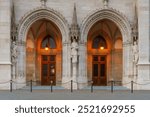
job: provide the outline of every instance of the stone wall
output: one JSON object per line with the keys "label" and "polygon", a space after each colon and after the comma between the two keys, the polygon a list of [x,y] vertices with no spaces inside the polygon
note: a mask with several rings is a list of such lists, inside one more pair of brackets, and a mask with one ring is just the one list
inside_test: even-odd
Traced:
{"label": "stone wall", "polygon": [[[76,6],[78,21],[79,25],[81,25],[82,22],[85,17],[90,13],[97,9],[99,9],[103,8],[103,0],[47,0],[46,6],[55,10],[59,12],[66,18],[69,23],[70,24],[71,24],[73,12],[74,2],[76,5]],[[132,22],[134,17],[134,5],[137,0],[108,0],[110,1],[108,6],[113,8],[121,12],[122,13]],[[33,10],[33,9],[41,6],[40,0],[13,0],[15,4],[16,18],[16,22],[19,23],[19,21],[23,16],[25,14],[31,10]]]}
{"label": "stone wall", "polygon": [[[11,65],[10,48],[10,29],[11,19],[10,21],[11,17],[11,12],[10,8],[11,4],[10,0],[0,0],[0,83],[2,82],[6,82],[10,80],[11,78]],[[0,84],[0,89],[5,89],[9,88],[9,85],[7,84]]]}
{"label": "stone wall", "polygon": [[[145,83],[150,82],[150,39],[149,35],[150,31],[150,21],[149,17],[150,13],[149,8],[149,3],[148,5],[149,0],[138,0],[138,12],[139,18],[138,22],[139,28],[139,55],[138,72],[138,79],[137,81],[141,83]],[[149,89],[150,87],[150,85],[144,85],[137,88],[141,89]]]}

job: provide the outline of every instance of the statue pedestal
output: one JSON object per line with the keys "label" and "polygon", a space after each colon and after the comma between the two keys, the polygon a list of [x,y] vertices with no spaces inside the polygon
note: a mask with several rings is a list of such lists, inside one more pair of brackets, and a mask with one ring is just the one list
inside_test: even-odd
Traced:
{"label": "statue pedestal", "polygon": [[73,72],[72,71],[73,74],[72,78],[73,82],[73,89],[77,89],[77,63],[73,63],[73,70],[72,68]]}

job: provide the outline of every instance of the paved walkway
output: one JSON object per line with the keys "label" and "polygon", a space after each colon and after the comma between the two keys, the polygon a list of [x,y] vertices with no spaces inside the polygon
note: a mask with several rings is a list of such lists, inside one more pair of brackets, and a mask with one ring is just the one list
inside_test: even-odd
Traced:
{"label": "paved walkway", "polygon": [[31,93],[29,89],[22,89],[20,90],[13,90],[13,92],[7,91],[0,91],[0,99],[3,100],[150,100],[150,91],[135,91],[132,93],[131,94],[130,90],[117,90],[112,93],[111,92],[110,90],[94,90],[93,94],[92,92],[91,94],[90,90],[81,90],[73,91],[73,93],[70,92],[70,90],[54,90],[51,94],[51,91],[49,90],[34,90]]}

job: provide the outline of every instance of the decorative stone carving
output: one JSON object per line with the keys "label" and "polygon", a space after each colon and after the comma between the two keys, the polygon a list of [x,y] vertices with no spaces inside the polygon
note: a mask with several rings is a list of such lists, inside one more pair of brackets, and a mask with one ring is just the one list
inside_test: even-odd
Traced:
{"label": "decorative stone carving", "polygon": [[12,42],[15,41],[16,41],[17,35],[17,27],[15,21],[15,12],[14,3],[12,9],[11,23],[11,38]]}
{"label": "decorative stone carving", "polygon": [[[53,9],[46,7],[47,8],[39,7],[37,8],[32,10],[25,14],[19,22],[18,29],[18,37],[19,41],[25,41],[25,39],[24,39],[26,31],[25,31],[27,27],[29,27],[30,24],[39,19],[42,19],[43,18],[51,20],[51,21],[56,23],[56,25],[60,28],[62,35],[67,35],[65,34],[69,33],[69,25],[67,21],[63,16],[63,15]],[[65,40],[69,41],[68,40],[66,40],[70,38],[66,37],[64,39],[63,37],[63,42],[67,41]]]}
{"label": "decorative stone carving", "polygon": [[77,42],[79,40],[79,36],[80,34],[79,29],[80,31],[77,21],[77,15],[76,11],[76,7],[74,4],[74,8],[73,15],[72,22],[70,30],[70,36],[71,42],[72,42],[74,38]]}
{"label": "decorative stone carving", "polygon": [[16,44],[17,38],[17,30],[15,20],[15,14],[14,3],[12,9],[11,25],[11,55],[12,69],[11,68],[12,72],[11,70],[12,78],[13,80],[16,79],[16,67],[18,54],[17,49],[17,42]]}
{"label": "decorative stone carving", "polygon": [[132,78],[136,81],[137,80],[136,77],[137,79],[138,70],[137,66],[139,58],[139,54],[138,43],[138,21],[137,10],[136,5],[135,3],[134,20],[132,26],[132,44],[133,42],[132,49],[132,53],[133,57],[132,55],[133,68],[132,72],[133,76]]}
{"label": "decorative stone carving", "polygon": [[87,38],[87,35],[86,35],[90,29],[93,25],[94,24],[98,21],[104,19],[108,19],[112,21],[118,26],[120,30],[123,35],[123,36],[127,36],[128,38],[124,38],[127,39],[122,42],[126,42],[129,41],[129,38],[131,39],[131,25],[129,21],[126,16],[117,10],[109,7],[110,8],[104,9],[98,9],[94,11],[93,11],[85,17],[83,21],[82,20],[81,31],[81,35],[82,39],[79,41],[86,42]]}
{"label": "decorative stone carving", "polygon": [[47,0],[41,0],[41,4],[42,6],[46,6],[46,4]]}
{"label": "decorative stone carving", "polygon": [[136,64],[138,63],[139,55],[139,53],[137,41],[134,41],[132,49],[133,55],[133,63]]}
{"label": "decorative stone carving", "polygon": [[70,30],[71,47],[71,63],[72,69],[71,67],[72,75],[72,79],[74,82],[73,86],[75,90],[76,88],[77,90],[77,82],[76,84],[77,79],[78,61],[79,63],[78,58],[78,50],[79,46],[78,48],[79,33],[79,29],[77,21],[76,7],[74,4],[74,8],[72,22]]}
{"label": "decorative stone carving", "polygon": [[109,0],[103,0],[104,9],[105,8],[109,7],[108,6],[108,4]]}
{"label": "decorative stone carving", "polygon": [[134,16],[134,20],[132,26],[132,38],[133,40],[132,39],[133,45],[135,41],[136,43],[138,39],[138,22],[137,9],[135,4],[135,9],[134,13],[135,11]]}
{"label": "decorative stone carving", "polygon": [[11,54],[13,55],[11,55],[12,59],[12,64],[16,64],[17,60],[18,53],[17,50],[17,46],[15,41],[13,41],[12,44]]}
{"label": "decorative stone carving", "polygon": [[74,38],[72,43],[71,46],[71,52],[72,64],[77,64],[78,60],[78,43],[77,43],[75,38]]}

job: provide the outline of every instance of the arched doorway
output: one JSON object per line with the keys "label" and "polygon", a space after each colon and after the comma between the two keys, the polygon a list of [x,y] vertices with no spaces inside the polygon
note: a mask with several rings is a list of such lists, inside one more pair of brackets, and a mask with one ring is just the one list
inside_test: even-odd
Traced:
{"label": "arched doorway", "polygon": [[87,62],[88,60],[87,67],[88,79],[92,79],[94,85],[99,86],[104,86],[108,85],[108,82],[109,80],[122,81],[122,58],[122,36],[120,31],[116,24],[112,22],[113,21],[107,19],[103,19],[95,23],[90,29],[88,34],[87,51]]}
{"label": "arched doorway", "polygon": [[26,77],[27,81],[33,79],[31,80],[38,81],[42,85],[50,85],[51,81],[53,82],[53,85],[56,85],[56,80],[60,81],[62,77],[61,78],[62,70],[62,38],[60,31],[56,25],[52,22],[48,20],[44,19],[41,19],[32,24],[28,32],[27,38],[26,53]]}
{"label": "arched doorway", "polygon": [[[70,72],[68,72],[70,69],[70,62],[68,59],[69,49],[68,51],[69,44],[68,46],[69,40],[69,28],[67,20],[63,17],[64,16],[57,11],[56,11],[47,7],[45,8],[38,7],[38,8],[32,10],[22,17],[18,26],[18,38],[17,42],[18,50],[18,57],[16,71],[16,81],[26,81],[32,77],[32,80],[36,80],[41,81],[41,75],[42,69],[41,71],[41,66],[42,60],[41,62],[42,55],[49,55],[56,52],[57,53],[56,62],[56,72],[57,72],[61,73],[59,74],[56,73],[56,82],[58,81],[60,86],[62,81],[63,82],[67,82],[70,77]],[[46,50],[41,48],[40,47],[42,40],[46,38],[48,36],[52,37],[54,38],[56,43],[57,49],[49,49],[48,51],[44,51]],[[32,50],[31,53],[32,53],[31,57],[29,57],[31,63],[30,67],[35,68],[31,70],[36,72],[28,75],[31,77],[27,77],[27,60],[26,53],[27,55],[27,48]],[[43,32],[39,35],[37,37],[34,35],[36,37],[34,41],[33,41],[32,33],[30,37],[28,34],[31,33],[30,29],[33,25],[35,22],[35,28],[38,32],[38,26],[43,25],[41,29]],[[36,22],[41,22],[43,21],[41,20],[48,21],[48,31],[44,31],[44,27],[45,27],[43,23],[40,25]],[[29,42],[27,44],[27,35],[31,38]],[[27,47],[28,44],[28,46],[30,45],[32,47]],[[35,35],[34,29],[32,29]],[[36,50],[32,49],[34,48],[36,47]],[[35,53],[37,54],[32,54]],[[66,54],[61,54],[64,53]],[[61,57],[58,56],[60,55]],[[37,61],[34,60],[36,59]]]}
{"label": "arched doorway", "polygon": [[[123,38],[118,37],[118,39],[116,39],[115,46],[113,41],[113,46],[118,48],[122,47],[122,83],[126,83],[126,82],[130,81],[130,77],[132,69],[131,57],[132,44],[131,31],[131,27],[130,23],[126,17],[123,14],[116,10],[111,8],[106,8],[108,9],[98,9],[89,14],[83,21],[81,27],[81,38],[82,36],[81,43],[81,52],[80,56],[79,61],[86,61],[84,62],[80,62],[79,65],[79,71],[81,75],[78,77],[85,80],[90,81],[92,80],[92,72],[89,72],[88,68],[92,68],[92,64],[88,64],[91,63],[92,63],[92,57],[88,57],[88,52],[91,52],[87,50],[91,46],[87,44],[89,44],[89,37],[90,29],[98,22],[106,19],[112,22],[117,26],[121,34],[121,37]],[[108,64],[109,61],[110,63],[110,56],[111,54],[108,54],[107,57],[107,81],[112,78],[114,79],[114,77],[109,77],[108,75],[113,73],[112,70],[110,70],[108,69],[112,67],[108,67],[108,65],[112,65],[113,63],[112,64]],[[104,34],[105,34],[104,38],[106,41],[107,43],[107,38],[110,40],[108,46],[108,48],[110,44],[110,49],[107,49],[109,53],[111,52],[111,45],[112,47],[111,41],[111,37],[106,33],[110,30],[109,29],[106,31],[100,31]],[[120,46],[119,42],[120,43],[121,41],[122,45]],[[117,56],[115,59],[116,59],[117,62]],[[85,53],[83,52],[84,50],[85,52]],[[102,34],[101,36],[103,37]],[[82,70],[85,69],[84,71]],[[90,62],[89,60],[90,58]],[[85,45],[87,46],[84,46]],[[109,73],[110,72],[112,73]]]}

